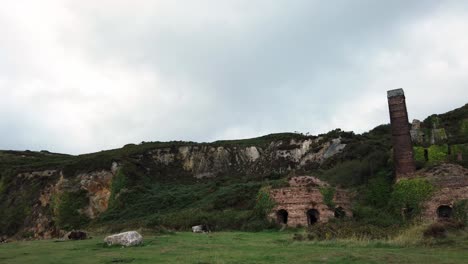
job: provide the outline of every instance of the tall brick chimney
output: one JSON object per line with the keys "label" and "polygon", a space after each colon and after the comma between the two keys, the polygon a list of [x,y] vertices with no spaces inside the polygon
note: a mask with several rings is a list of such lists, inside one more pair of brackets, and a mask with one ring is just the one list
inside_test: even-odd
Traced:
{"label": "tall brick chimney", "polygon": [[394,161],[397,180],[407,175],[414,173],[416,169],[413,153],[413,147],[411,139],[410,130],[407,111],[404,93],[403,89],[399,89],[391,90],[387,92],[391,124],[391,128],[393,149]]}

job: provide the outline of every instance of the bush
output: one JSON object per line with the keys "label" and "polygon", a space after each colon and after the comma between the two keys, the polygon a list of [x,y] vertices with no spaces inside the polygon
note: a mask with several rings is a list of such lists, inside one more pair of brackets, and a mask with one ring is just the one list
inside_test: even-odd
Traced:
{"label": "bush", "polygon": [[464,199],[456,202],[453,207],[453,218],[457,221],[464,225],[467,225],[468,223],[468,199]]}
{"label": "bush", "polygon": [[57,226],[64,230],[68,230],[77,229],[85,225],[89,222],[89,218],[78,211],[88,204],[87,192],[85,190],[81,190],[77,192],[65,192],[60,195],[58,199],[58,203],[56,213],[56,222]]}
{"label": "bush", "polygon": [[258,192],[254,209],[255,214],[257,218],[262,219],[266,218],[273,208],[274,208],[275,204],[274,200],[271,199],[270,194],[271,187],[267,186],[261,188]]}
{"label": "bush", "polygon": [[323,197],[323,201],[325,205],[326,205],[330,208],[334,208],[335,206],[333,200],[335,193],[335,189],[332,187],[320,187],[319,190]]}
{"label": "bush", "polygon": [[359,205],[355,205],[353,209],[353,215],[354,219],[364,224],[367,224],[385,228],[392,226],[398,226],[402,224],[400,218],[391,211],[384,208],[376,208],[371,206]]}
{"label": "bush", "polygon": [[396,183],[393,191],[391,197],[391,204],[395,211],[396,212],[400,212],[405,209],[407,213],[403,213],[402,216],[406,221],[406,218],[410,218],[415,215],[420,213],[422,203],[429,198],[434,190],[434,188],[431,183],[424,179],[420,178],[415,178],[411,179],[403,179]]}
{"label": "bush", "polygon": [[371,224],[364,224],[360,222],[352,220],[345,220],[341,221],[331,221],[327,223],[319,223],[312,226],[308,228],[307,232],[309,232],[307,236],[309,240],[321,240],[340,239],[355,238],[364,239],[381,239],[386,238],[393,234],[397,229],[393,227],[389,227],[385,228],[376,226]]}
{"label": "bush", "polygon": [[423,232],[423,236],[426,238],[430,237],[435,238],[442,238],[446,237],[446,233],[447,231],[444,224],[439,222],[437,222],[428,226]]}
{"label": "bush", "polygon": [[372,179],[369,182],[365,187],[363,191],[364,200],[365,204],[372,206],[376,208],[386,208],[391,197],[392,185],[391,181],[382,173],[379,177]]}

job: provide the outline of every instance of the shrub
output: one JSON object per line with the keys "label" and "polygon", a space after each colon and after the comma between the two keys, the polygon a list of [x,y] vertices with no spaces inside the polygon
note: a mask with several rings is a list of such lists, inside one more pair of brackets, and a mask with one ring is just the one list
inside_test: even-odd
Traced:
{"label": "shrub", "polygon": [[390,199],[392,188],[392,184],[390,180],[384,176],[381,176],[370,180],[368,184],[365,187],[363,191],[364,200],[365,204],[372,206],[376,208],[382,208],[387,207],[388,203]]}
{"label": "shrub", "polygon": [[[393,191],[391,197],[391,204],[396,212],[401,212],[401,210],[406,210],[407,214],[402,214],[402,217],[405,219],[409,216],[415,215],[420,213],[422,204],[432,193],[434,189],[431,183],[424,179],[420,178],[414,178],[412,179],[403,179],[396,183]],[[408,213],[411,212],[411,215]]]}
{"label": "shrub", "polygon": [[453,207],[453,218],[457,221],[464,225],[467,225],[468,223],[468,199],[464,199],[456,202]]}
{"label": "shrub", "polygon": [[308,228],[308,234],[307,236],[309,240],[323,240],[338,239],[355,238],[378,239],[387,238],[398,229],[393,227],[389,227],[385,228],[376,226],[371,224],[364,224],[360,222],[352,220],[344,220],[342,221],[331,221],[327,223],[319,223],[312,226]]}
{"label": "shrub", "polygon": [[254,210],[255,213],[258,218],[266,218],[267,216],[275,206],[275,203],[273,199],[271,199],[270,194],[271,187],[270,186],[266,186],[261,188],[258,192],[255,205]]}
{"label": "shrub", "polygon": [[335,193],[335,189],[332,187],[320,187],[319,190],[323,197],[323,201],[325,205],[326,205],[330,208],[334,208],[335,206],[333,200]]}
{"label": "shrub", "polygon": [[79,210],[86,206],[88,202],[87,193],[85,190],[81,190],[77,192],[66,192],[62,193],[59,197],[57,208],[56,222],[57,226],[61,228],[66,230],[70,230],[79,228],[83,226],[89,222],[89,218],[81,213],[80,214]]}
{"label": "shrub", "polygon": [[435,238],[442,238],[446,237],[446,233],[447,231],[444,224],[439,222],[437,222],[428,226],[423,232],[423,236],[426,238],[430,237]]}

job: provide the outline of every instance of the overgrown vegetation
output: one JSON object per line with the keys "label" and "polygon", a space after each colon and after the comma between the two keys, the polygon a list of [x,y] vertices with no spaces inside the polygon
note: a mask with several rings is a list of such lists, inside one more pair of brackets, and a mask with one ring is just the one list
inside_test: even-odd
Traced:
{"label": "overgrown vegetation", "polygon": [[330,208],[334,208],[335,206],[333,199],[333,198],[335,194],[335,190],[334,188],[329,186],[330,187],[320,187],[319,190],[323,197],[323,201],[325,205],[326,205]]}
{"label": "overgrown vegetation", "polygon": [[57,199],[56,212],[55,218],[57,226],[62,229],[67,230],[71,230],[81,228],[89,222],[89,219],[82,213],[79,210],[85,207],[88,203],[87,192],[82,190],[75,192],[65,192],[61,194]]}
{"label": "overgrown vegetation", "polygon": [[394,189],[392,193],[391,200],[391,204],[396,212],[400,211],[403,218],[409,218],[420,213],[421,212],[422,204],[424,201],[428,199],[434,190],[434,188],[431,183],[424,179],[420,178],[415,178],[413,179],[402,179],[394,185]]}

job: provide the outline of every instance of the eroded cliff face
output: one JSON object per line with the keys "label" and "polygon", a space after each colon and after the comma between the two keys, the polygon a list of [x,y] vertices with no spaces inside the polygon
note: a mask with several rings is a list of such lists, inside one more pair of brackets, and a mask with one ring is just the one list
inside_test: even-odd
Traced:
{"label": "eroded cliff face", "polygon": [[66,192],[76,192],[82,190],[86,192],[87,203],[84,207],[79,209],[79,213],[84,215],[90,219],[94,219],[107,209],[111,192],[111,185],[113,176],[117,173],[118,168],[118,164],[115,162],[109,170],[104,170],[78,174],[75,178],[65,178],[62,171],[52,170],[38,171],[18,174],[17,178],[24,178],[32,181],[34,177],[42,178],[47,177],[48,183],[45,187],[41,189],[38,198],[25,221],[26,225],[23,229],[23,234],[27,234],[35,238],[50,238],[60,236],[65,232],[57,227],[55,223],[59,203],[62,195]]}
{"label": "eroded cliff face", "polygon": [[[203,144],[157,148],[138,154],[130,156],[126,162],[133,162],[139,168],[143,168],[147,177],[157,180],[182,177],[191,178],[195,180],[203,178],[213,178],[221,175],[230,177],[247,176],[255,177],[269,175],[273,173],[284,174],[291,170],[306,170],[320,166],[324,161],[342,151],[346,145],[342,143],[340,138],[328,140],[313,137],[300,140],[296,139],[272,141],[268,144],[260,146],[242,146],[226,145],[226,146]],[[108,209],[113,179],[122,165],[114,161],[108,168],[82,173],[78,172],[73,175],[64,175],[64,171],[57,169],[48,169],[37,171],[24,172],[16,175],[16,182],[12,188],[40,188],[34,199],[32,208],[28,212],[21,233],[37,238],[48,238],[60,236],[65,232],[59,228],[57,224],[58,210],[65,194],[72,193],[84,193],[86,201],[83,207],[75,210],[89,219],[95,219]]]}
{"label": "eroded cliff face", "polygon": [[[325,141],[321,138],[314,139],[279,141],[271,142],[267,147],[250,146],[246,147],[230,146],[184,146],[176,148],[168,148],[156,149],[148,153],[151,157],[153,164],[149,164],[148,170],[151,171],[151,165],[156,168],[169,167],[196,178],[215,177],[222,174],[243,175],[267,175],[273,173],[284,173],[290,170],[307,170],[318,167],[327,159],[335,155],[344,149],[346,145],[342,143],[340,138]],[[139,159],[144,159],[143,154]]]}

